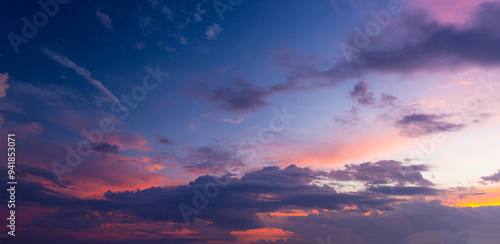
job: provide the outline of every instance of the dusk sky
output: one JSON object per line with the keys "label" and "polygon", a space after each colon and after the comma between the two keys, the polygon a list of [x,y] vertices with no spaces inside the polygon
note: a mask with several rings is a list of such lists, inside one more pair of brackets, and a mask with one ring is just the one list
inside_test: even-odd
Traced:
{"label": "dusk sky", "polygon": [[[0,150],[2,183],[0,243],[133,243],[354,244],[500,244],[500,224],[500,0],[286,0],[264,1],[236,0],[181,0],[116,1],[25,0],[0,2],[1,15],[0,70]],[[9,157],[11,137],[15,139],[15,207],[9,205]],[[15,232],[9,218],[15,209]]]}

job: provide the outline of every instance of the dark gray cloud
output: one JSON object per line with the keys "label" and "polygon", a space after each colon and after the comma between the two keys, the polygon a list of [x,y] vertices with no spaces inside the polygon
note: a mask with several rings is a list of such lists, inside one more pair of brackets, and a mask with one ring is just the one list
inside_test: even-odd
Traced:
{"label": "dark gray cloud", "polygon": [[460,130],[466,126],[463,124],[456,124],[444,121],[442,120],[449,116],[441,114],[411,114],[405,116],[401,119],[396,122],[396,126],[401,129],[401,134],[406,136],[413,137],[423,136],[426,135],[443,132],[450,132]]}
{"label": "dark gray cloud", "polygon": [[51,170],[50,170],[27,164],[21,164],[17,165],[17,170],[16,174],[21,177],[26,178],[28,174],[34,176],[40,177],[50,181],[50,182],[64,188],[74,184],[68,180],[64,179],[61,183],[59,180],[56,174]]}
{"label": "dark gray cloud", "polygon": [[120,151],[120,147],[117,145],[112,145],[108,143],[104,142],[100,142],[98,143],[92,143],[92,150],[103,153],[111,153],[115,154],[119,152]]}
{"label": "dark gray cloud", "polygon": [[368,191],[380,193],[388,195],[401,195],[405,196],[420,195],[436,195],[442,191],[433,188],[427,187],[393,187],[381,186],[379,187],[369,187]]}
{"label": "dark gray cloud", "polygon": [[177,154],[165,155],[168,162],[179,165],[192,172],[217,174],[222,173],[232,172],[241,168],[244,166],[245,158],[244,156],[238,154],[238,151],[231,145],[227,145],[221,143],[185,149],[185,153],[181,155]]}
{"label": "dark gray cloud", "polygon": [[193,92],[193,94],[209,101],[219,108],[232,112],[239,113],[243,113],[254,112],[267,105],[266,98],[273,93],[271,91],[258,85],[253,84],[245,80],[238,79],[229,86],[220,89],[208,90],[197,90]]}
{"label": "dark gray cloud", "polygon": [[433,184],[422,176],[421,172],[424,172],[429,170],[428,166],[424,165],[403,165],[401,162],[392,160],[383,160],[374,163],[370,162],[359,164],[354,164],[346,165],[343,169],[335,170],[330,173],[330,178],[340,181],[357,181],[366,183],[368,185],[374,185],[394,183],[400,186],[404,186],[408,184],[413,184],[421,186],[432,186]]}
{"label": "dark gray cloud", "polygon": [[156,140],[159,142],[165,145],[170,145],[174,143],[172,139],[167,138],[163,136],[158,136],[157,135]]}

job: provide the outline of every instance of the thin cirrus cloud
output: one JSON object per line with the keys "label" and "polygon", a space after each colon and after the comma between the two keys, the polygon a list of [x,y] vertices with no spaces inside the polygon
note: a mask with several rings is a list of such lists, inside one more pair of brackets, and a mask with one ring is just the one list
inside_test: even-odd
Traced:
{"label": "thin cirrus cloud", "polygon": [[65,67],[73,70],[86,79],[90,83],[96,87],[105,97],[106,100],[117,102],[121,106],[122,106],[120,102],[102,83],[102,82],[93,78],[91,72],[87,71],[86,69],[79,66],[64,56],[49,49],[45,48],[43,50],[46,55],[53,60]]}

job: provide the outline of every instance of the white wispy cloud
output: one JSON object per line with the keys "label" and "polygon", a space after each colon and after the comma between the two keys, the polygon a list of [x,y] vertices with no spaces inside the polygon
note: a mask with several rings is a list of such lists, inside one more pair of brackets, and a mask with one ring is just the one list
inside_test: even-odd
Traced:
{"label": "white wispy cloud", "polygon": [[98,11],[96,11],[96,16],[102,23],[105,26],[109,29],[111,29],[113,28],[112,23],[112,21],[110,17],[106,14],[102,12]]}
{"label": "white wispy cloud", "polygon": [[199,22],[203,20],[201,16],[202,15],[206,13],[206,9],[201,9],[201,3],[198,3],[196,8],[196,12],[194,14],[193,12],[194,20],[198,22]]}
{"label": "white wispy cloud", "polygon": [[189,45],[189,41],[182,35],[178,33],[175,33],[170,35],[178,39],[179,43],[182,45]]}
{"label": "white wispy cloud", "polygon": [[78,74],[85,78],[86,80],[100,90],[100,92],[104,95],[107,100],[117,102],[121,106],[122,106],[119,100],[103,85],[101,81],[97,80],[92,77],[92,73],[81,67],[76,64],[69,59],[64,56],[49,49],[45,48],[43,50],[48,56],[50,58],[65,67],[74,70]]}
{"label": "white wispy cloud", "polygon": [[205,33],[205,38],[208,40],[216,40],[217,38],[223,30],[224,29],[217,24],[215,22],[214,24],[208,27],[207,26],[207,30]]}
{"label": "white wispy cloud", "polygon": [[243,122],[246,118],[247,117],[241,116],[235,119],[227,118],[222,118],[221,121],[233,124],[239,124]]}

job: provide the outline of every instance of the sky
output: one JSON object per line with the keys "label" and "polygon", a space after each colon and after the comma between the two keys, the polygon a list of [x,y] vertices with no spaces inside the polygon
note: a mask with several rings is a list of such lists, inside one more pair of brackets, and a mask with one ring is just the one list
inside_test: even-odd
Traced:
{"label": "sky", "polygon": [[[459,0],[347,0],[289,1],[210,0],[84,1],[56,0],[23,1],[0,2],[2,40],[0,44],[0,151],[3,188],[8,189],[8,133],[15,139],[15,207],[9,207],[10,191],[1,194],[0,243],[190,243],[299,244],[303,243],[352,244],[492,244],[500,239],[500,165],[498,151],[500,136],[500,52],[499,1]],[[11,210],[15,210],[15,232],[8,226]]]}

